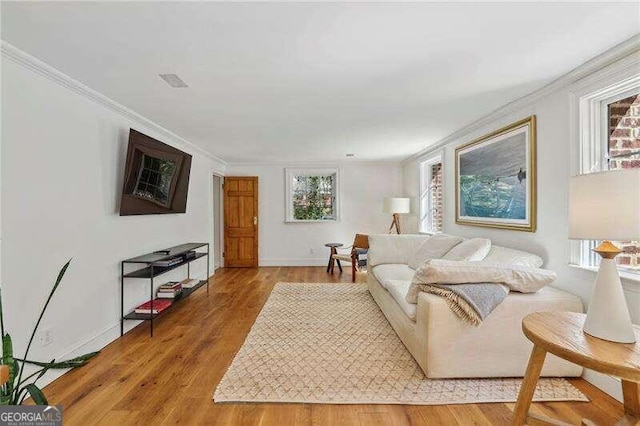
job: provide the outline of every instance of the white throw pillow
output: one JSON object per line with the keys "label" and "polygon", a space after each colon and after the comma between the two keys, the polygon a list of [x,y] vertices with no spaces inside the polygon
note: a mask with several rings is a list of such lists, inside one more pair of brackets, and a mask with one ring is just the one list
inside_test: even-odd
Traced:
{"label": "white throw pillow", "polygon": [[495,245],[492,246],[488,254],[483,260],[483,262],[501,263],[532,267],[537,268],[543,266],[543,259],[534,254],[522,251]]}
{"label": "white throw pillow", "polygon": [[510,290],[525,293],[533,293],[556,280],[556,273],[549,270],[513,265],[478,262],[464,262],[435,259],[426,262],[416,271],[406,298],[409,303],[417,303],[418,296],[422,285],[441,284],[488,283],[499,283],[507,285]]}
{"label": "white throw pillow", "polygon": [[409,259],[409,267],[415,270],[421,266],[426,260],[433,259],[439,259],[454,247],[462,242],[464,238],[445,234],[436,234],[423,242]]}
{"label": "white throw pillow", "polygon": [[484,238],[473,238],[464,241],[454,247],[441,258],[444,260],[467,261],[480,261],[484,259],[491,249],[491,240]]}

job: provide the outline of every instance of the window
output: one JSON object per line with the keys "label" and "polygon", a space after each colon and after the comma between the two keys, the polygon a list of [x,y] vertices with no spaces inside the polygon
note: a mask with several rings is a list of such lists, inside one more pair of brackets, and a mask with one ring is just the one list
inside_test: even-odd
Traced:
{"label": "window", "polygon": [[171,184],[176,170],[176,162],[166,159],[156,158],[142,153],[142,163],[136,183],[133,191],[133,195],[157,203],[166,207],[170,207],[170,201],[169,197]]}
{"label": "window", "polygon": [[[580,173],[631,168],[640,168],[640,83],[635,77],[603,90],[580,98],[580,126],[581,160]],[[640,275],[640,241],[618,241],[613,243],[624,251],[615,258],[621,271]],[[575,243],[579,246],[574,251],[573,262],[581,266],[598,267],[601,258],[592,251],[601,241],[583,241]]]}
{"label": "window", "polygon": [[338,169],[286,169],[286,222],[321,222],[338,220],[338,194],[339,174]]}
{"label": "window", "polygon": [[419,232],[432,233],[442,232],[443,228],[443,170],[442,155],[438,155],[422,162],[420,166],[420,203]]}
{"label": "window", "polygon": [[[607,103],[607,138],[606,138],[608,157],[607,165],[610,170],[633,168],[640,168],[640,91],[628,97]],[[619,266],[640,272],[640,241],[615,242],[615,244],[624,251],[615,258]]]}

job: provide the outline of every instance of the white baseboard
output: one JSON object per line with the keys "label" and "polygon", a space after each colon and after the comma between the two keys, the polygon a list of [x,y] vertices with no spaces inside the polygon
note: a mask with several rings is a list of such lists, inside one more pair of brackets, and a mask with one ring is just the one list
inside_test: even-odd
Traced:
{"label": "white baseboard", "polygon": [[[88,353],[100,350],[115,340],[120,337],[120,323],[119,321],[108,326],[101,331],[96,333],[84,342],[64,351],[62,355],[56,358],[56,360],[63,360],[68,359]],[[69,371],[69,369],[65,369],[63,370],[49,370],[43,377],[38,380],[38,385],[41,389]],[[91,368],[90,366],[91,360],[89,363],[85,368]]]}
{"label": "white baseboard", "polygon": [[259,266],[270,267],[300,266],[327,266],[328,261],[328,257],[326,258],[275,258],[259,259]]}
{"label": "white baseboard", "polygon": [[594,370],[585,369],[582,377],[587,381],[614,398],[621,402],[623,401],[622,396],[622,392],[621,383],[619,379],[593,371]]}

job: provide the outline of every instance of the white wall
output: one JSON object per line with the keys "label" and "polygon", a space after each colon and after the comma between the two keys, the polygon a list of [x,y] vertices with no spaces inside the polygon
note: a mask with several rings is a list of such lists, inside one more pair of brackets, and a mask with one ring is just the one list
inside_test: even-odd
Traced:
{"label": "white wall", "polygon": [[[595,272],[569,267],[571,251],[568,236],[568,186],[577,150],[576,135],[571,129],[574,102],[572,95],[580,91],[586,80],[600,80],[600,84],[610,84],[616,69],[629,68],[629,61],[635,62],[638,57],[637,53],[624,57],[618,62],[593,73],[568,86],[562,87],[515,109],[507,107],[504,113],[496,114],[495,118],[475,130],[459,135],[444,146],[444,182],[445,186],[444,205],[444,232],[468,237],[487,236],[496,244],[526,250],[542,256],[545,261],[545,267],[558,272],[558,279],[554,285],[580,296],[587,307],[595,279]],[[455,200],[454,151],[456,147],[516,121],[534,114],[537,116],[538,204],[538,223],[536,232],[532,233],[459,225],[455,224]],[[405,196],[417,197],[419,190],[419,158],[404,163],[403,171]],[[634,323],[640,324],[640,282],[624,280],[623,284],[628,305]],[[599,379],[588,376],[608,391],[619,396],[619,389],[612,389]],[[417,232],[417,215],[408,219],[411,231]],[[423,159],[429,158],[430,154],[424,154]]]}
{"label": "white wall", "polygon": [[[294,165],[228,165],[227,176],[259,176],[259,266],[285,266],[327,265],[329,250],[324,244],[330,242],[342,242],[347,246],[352,244],[355,233],[385,233],[391,221],[391,216],[382,212],[382,198],[389,196],[397,196],[401,191],[401,171],[399,163],[391,162],[346,162],[340,165],[340,186],[341,214],[339,222],[315,223],[285,223],[285,168]],[[326,164],[314,165],[305,164],[297,167],[326,167]]]}
{"label": "white wall", "polygon": [[[62,357],[74,352],[97,349],[119,336],[120,300],[120,260],[188,241],[212,242],[213,231],[212,192],[212,172],[224,173],[224,164],[196,150],[184,141],[30,57],[3,45],[2,92],[2,226],[4,232],[2,256],[2,283],[5,325],[13,337],[16,353],[21,354],[40,310],[60,268],[70,258],[74,258],[42,324],[53,329],[53,343],[45,347],[35,344],[30,357],[43,360]],[[120,217],[118,211],[128,134],[130,126],[188,152],[193,156],[186,214],[156,215]],[[149,298],[148,280],[129,280],[125,284],[126,311]],[[192,266],[193,275],[205,277],[206,261],[199,261]],[[185,271],[161,276],[166,280],[181,276]]]}

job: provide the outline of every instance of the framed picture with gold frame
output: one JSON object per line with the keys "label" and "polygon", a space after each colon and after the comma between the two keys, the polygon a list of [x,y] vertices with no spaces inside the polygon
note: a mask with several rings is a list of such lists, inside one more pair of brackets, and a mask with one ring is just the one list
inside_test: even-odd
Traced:
{"label": "framed picture with gold frame", "polygon": [[532,232],[536,231],[536,116],[531,116],[456,148],[455,154],[456,204],[456,223],[460,224]]}

